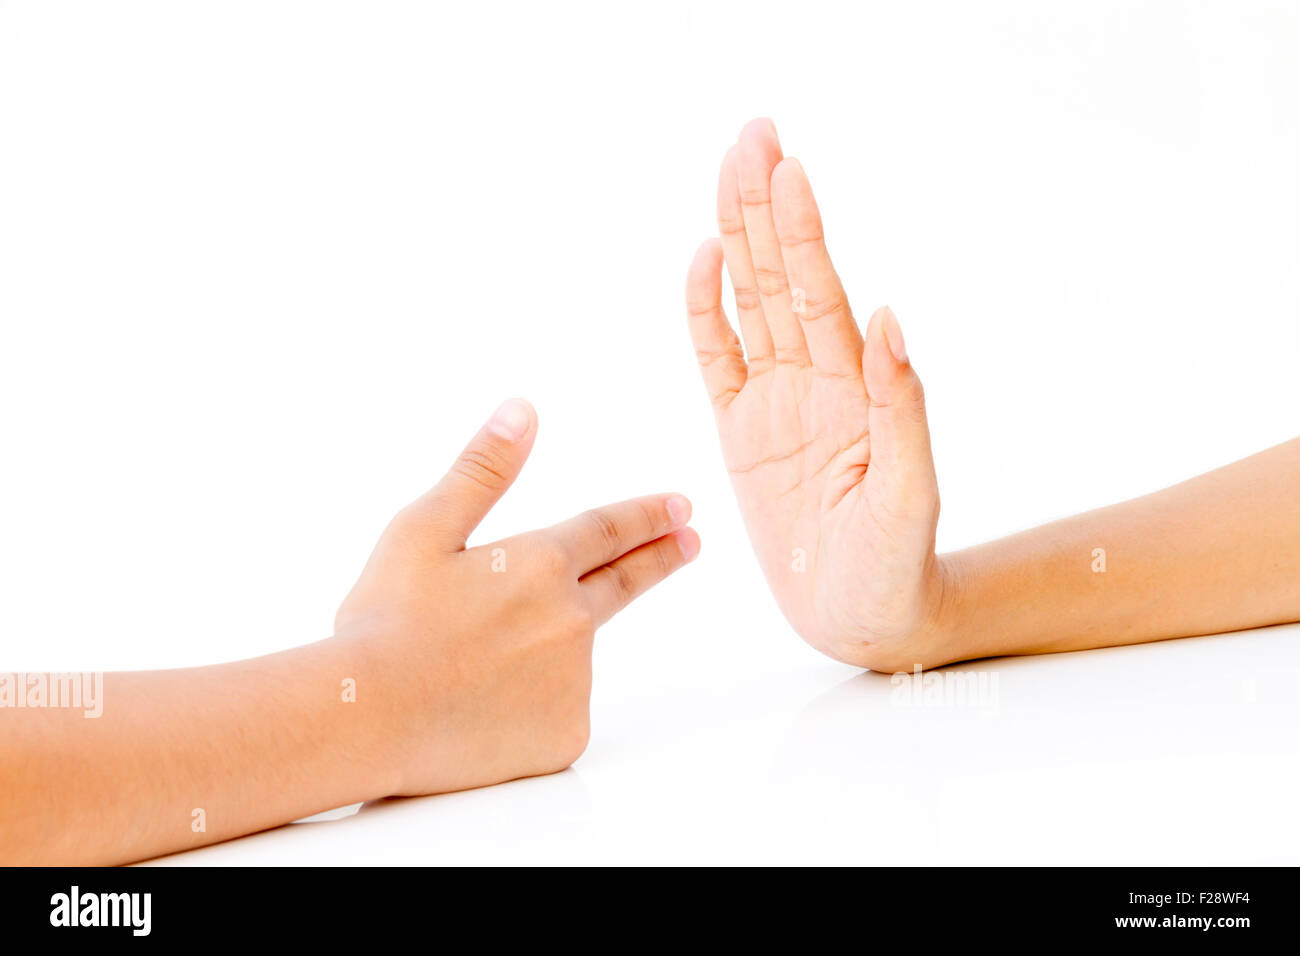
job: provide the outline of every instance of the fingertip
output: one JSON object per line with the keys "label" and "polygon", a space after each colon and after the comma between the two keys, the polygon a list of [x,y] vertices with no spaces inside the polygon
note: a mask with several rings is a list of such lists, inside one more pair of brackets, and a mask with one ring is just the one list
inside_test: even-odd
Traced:
{"label": "fingertip", "polygon": [[792,156],[786,156],[778,163],[773,172],[773,181],[774,189],[778,179],[787,184],[796,185],[801,181],[807,181],[806,172],[797,158]]}
{"label": "fingertip", "polygon": [[674,493],[667,496],[665,500],[665,508],[671,521],[671,527],[676,528],[683,526],[689,521],[692,513],[692,504],[684,495]]}
{"label": "fingertip", "polygon": [[768,141],[779,149],[779,139],[774,122],[771,118],[763,116],[752,119],[743,126],[738,140],[743,143],[748,140],[755,142]]}
{"label": "fingertip", "polygon": [[444,544],[454,551],[463,549],[469,536],[520,474],[532,449],[537,420],[536,413],[531,404],[522,398],[510,398],[503,402],[473,436],[451,467],[431,491],[421,498],[414,510],[435,515],[437,528]]}
{"label": "fingertip", "polygon": [[888,344],[885,338],[884,327],[886,316],[892,314],[888,306],[882,306],[873,311],[869,319],[865,338],[868,343]]}
{"label": "fingertip", "polygon": [[720,238],[714,236],[705,240],[698,246],[693,259],[693,265],[708,271],[720,268],[723,255]]}
{"label": "fingertip", "polygon": [[891,405],[923,402],[923,392],[919,377],[911,365],[902,342],[901,328],[895,315],[887,305],[873,312],[864,340],[863,367],[864,382],[872,405]]}
{"label": "fingertip", "polygon": [[873,333],[878,337],[880,334],[880,323],[882,322],[884,314],[888,307],[882,306],[873,311],[868,321],[866,340],[871,341],[873,337]]}
{"label": "fingertip", "polygon": [[771,182],[771,197],[775,225],[782,239],[791,242],[820,238],[822,233],[820,214],[807,175],[799,161],[791,156],[781,160],[773,171]]}
{"label": "fingertip", "polygon": [[738,164],[740,147],[738,142],[729,147],[725,153],[719,171],[719,199],[730,198],[737,176],[736,172]]}
{"label": "fingertip", "polygon": [[[935,487],[933,459],[930,450],[924,390],[919,377],[907,359],[898,322],[891,309],[885,306],[873,313],[867,330],[863,363],[864,381],[870,404],[871,457],[873,465],[879,460],[883,467],[882,475],[897,475],[893,480],[895,492],[905,504],[913,494],[907,488]],[[932,502],[937,506],[937,491]],[[900,513],[907,513],[900,505]]]}
{"label": "fingertip", "polygon": [[781,148],[774,125],[770,119],[760,118],[750,121],[742,130],[738,145],[738,174],[742,183],[747,182],[759,176],[770,177],[772,171],[782,158]]}
{"label": "fingertip", "polygon": [[687,273],[686,292],[687,305],[693,310],[712,307],[720,303],[721,293],[721,269],[723,255],[720,240],[715,237],[705,241],[697,248]]}
{"label": "fingertip", "polygon": [[886,384],[893,366],[892,355],[884,336],[883,327],[884,315],[887,307],[881,307],[873,312],[868,322],[864,336],[863,359],[863,371],[868,391],[874,399],[883,398],[878,393]]}
{"label": "fingertip", "polygon": [[685,563],[689,563],[697,557],[700,551],[701,545],[700,537],[694,529],[687,527],[673,533]]}
{"label": "fingertip", "polygon": [[515,397],[507,400],[501,404],[493,414],[487,425],[488,430],[498,437],[510,442],[517,442],[527,436],[535,427],[537,420],[537,414],[531,403],[522,398]]}
{"label": "fingertip", "polygon": [[905,364],[909,361],[900,324],[891,308],[886,305],[879,310],[882,314],[881,326],[884,337],[894,358],[900,365]]}

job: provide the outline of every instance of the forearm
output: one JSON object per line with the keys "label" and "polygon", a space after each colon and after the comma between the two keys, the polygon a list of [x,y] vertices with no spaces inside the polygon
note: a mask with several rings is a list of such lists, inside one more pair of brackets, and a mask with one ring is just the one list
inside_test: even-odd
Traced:
{"label": "forearm", "polygon": [[[387,795],[396,785],[386,778],[364,680],[354,646],[342,641],[326,641],[267,657],[204,668],[104,675],[101,716],[88,718],[80,709],[42,707],[0,710],[0,863],[101,864],[127,862],[236,837],[338,806]],[[358,679],[357,703],[343,700],[344,678]]]}
{"label": "forearm", "polygon": [[1154,494],[1067,519],[941,558],[946,578],[943,655],[950,660],[1018,653],[1040,653],[1126,644],[1257,627],[1300,619],[1300,440],[1295,440]]}

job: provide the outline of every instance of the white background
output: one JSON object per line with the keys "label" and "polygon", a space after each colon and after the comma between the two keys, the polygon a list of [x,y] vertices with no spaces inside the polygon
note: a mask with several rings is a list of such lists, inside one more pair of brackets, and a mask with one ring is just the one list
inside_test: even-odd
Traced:
{"label": "white background", "polygon": [[599,633],[590,749],[570,772],[475,792],[371,805],[346,820],[295,826],[180,857],[186,862],[750,862],[1297,863],[1299,628],[961,667],[998,674],[996,708],[900,708],[885,675],[862,674],[805,648],[780,617],[750,553],[723,469],[682,319],[682,276],[695,245],[712,232],[716,165],[746,119],[768,114],[815,181],[832,250],[859,315],[891,303],[927,389],[944,508],[938,543],[950,550],[1164,486],[1296,435],[1300,320],[1300,7],[1279,3],[615,4],[162,3],[0,3],[0,636],[5,670],[175,667],[252,656],[325,637],[337,606],[390,514],[433,481],[501,398],[523,394],[540,410],[541,436],[523,478],[482,528],[485,541],[634,494],[679,489],[694,500],[702,557]]}

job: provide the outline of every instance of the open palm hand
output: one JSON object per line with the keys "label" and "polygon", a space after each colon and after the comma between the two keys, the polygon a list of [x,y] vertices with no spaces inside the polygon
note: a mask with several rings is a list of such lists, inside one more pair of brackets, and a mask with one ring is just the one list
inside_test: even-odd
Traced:
{"label": "open palm hand", "polygon": [[[751,540],[770,586],[788,620],[811,645],[838,659],[875,669],[898,669],[936,657],[925,634],[943,601],[944,574],[933,548],[939,501],[921,385],[907,358],[898,322],[888,307],[876,311],[862,336],[824,243],[820,214],[801,164],[784,157],[770,120],[749,122],[723,161],[718,190],[719,239],[706,240],[697,253],[688,277],[687,300],[691,333],[717,421],[723,453]],[[721,306],[721,268],[724,258],[734,289],[743,347]]]}

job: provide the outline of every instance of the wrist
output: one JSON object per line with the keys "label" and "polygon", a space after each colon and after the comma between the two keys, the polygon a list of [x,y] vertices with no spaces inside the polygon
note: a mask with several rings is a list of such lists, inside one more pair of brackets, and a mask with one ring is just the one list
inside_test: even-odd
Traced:
{"label": "wrist", "polygon": [[934,630],[933,646],[940,661],[929,666],[1025,652],[1031,643],[1028,636],[1035,620],[1041,621],[1047,609],[1035,600],[1037,592],[1032,574],[1021,570],[1008,573],[989,552],[989,546],[981,546],[938,556],[937,561],[941,569],[943,594]]}
{"label": "wrist", "polygon": [[970,587],[970,570],[957,554],[933,555],[928,578],[930,585],[929,611],[924,624],[914,636],[912,643],[916,660],[912,663],[927,669],[981,656],[973,639],[965,598]]}
{"label": "wrist", "polygon": [[401,793],[403,786],[402,763],[399,743],[400,721],[394,705],[395,695],[386,677],[382,659],[376,652],[376,643],[363,635],[334,636],[320,645],[324,651],[324,668],[331,676],[323,683],[332,695],[330,711],[335,715],[334,726],[350,793],[357,794],[347,802],[377,799]]}

